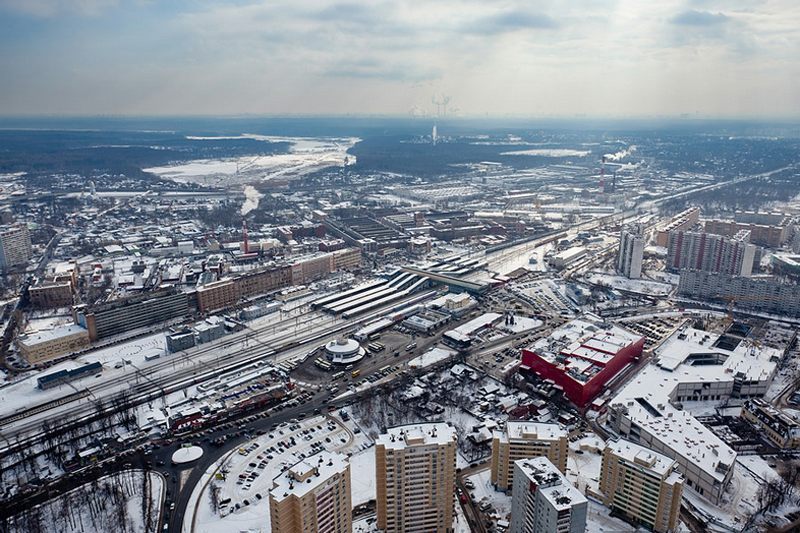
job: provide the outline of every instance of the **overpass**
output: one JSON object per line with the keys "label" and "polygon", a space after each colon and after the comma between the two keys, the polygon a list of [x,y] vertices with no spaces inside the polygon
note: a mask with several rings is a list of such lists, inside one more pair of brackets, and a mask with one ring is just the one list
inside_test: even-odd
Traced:
{"label": "overpass", "polygon": [[401,271],[430,279],[430,280],[438,282],[459,290],[464,290],[476,294],[483,294],[489,290],[490,285],[478,283],[458,278],[439,272],[431,272],[426,270],[410,267],[402,267]]}

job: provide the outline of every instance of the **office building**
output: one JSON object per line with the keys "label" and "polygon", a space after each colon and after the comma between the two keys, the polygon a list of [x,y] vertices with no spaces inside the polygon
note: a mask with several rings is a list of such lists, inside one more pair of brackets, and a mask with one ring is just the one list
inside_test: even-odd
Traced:
{"label": "office building", "polygon": [[352,514],[350,468],[347,458],[340,454],[323,451],[294,464],[274,479],[269,496],[271,527],[272,533],[352,533]]}
{"label": "office building", "polygon": [[642,265],[645,240],[640,227],[623,228],[621,232],[617,260],[617,268],[618,272],[627,277],[633,279],[637,279],[641,277]]}
{"label": "office building", "polygon": [[568,449],[568,435],[566,430],[561,428],[558,424],[541,423],[522,421],[508,421],[502,431],[495,431],[492,440],[491,481],[498,490],[509,491],[513,487],[514,462],[520,459],[539,457],[547,457],[562,473],[566,473]]}
{"label": "office building", "polygon": [[25,334],[18,337],[17,342],[20,354],[29,364],[36,366],[82,350],[89,346],[90,342],[89,335],[86,329],[78,325],[70,324],[67,325]]}
{"label": "office building", "polygon": [[32,248],[30,234],[26,225],[22,224],[15,224],[11,225],[0,226],[0,270],[6,270],[16,266],[25,265],[31,257],[32,253]]}
{"label": "office building", "polygon": [[75,323],[86,328],[91,341],[115,335],[119,335],[138,328],[145,327],[172,319],[189,316],[190,312],[188,295],[171,288],[141,294],[93,306],[82,305],[73,307],[73,315]]}
{"label": "office building", "polygon": [[749,276],[752,272],[757,247],[749,243],[750,235],[749,231],[744,230],[731,237],[702,232],[672,231],[669,236],[667,267],[672,270],[681,270],[688,269],[722,273],[734,275]]}
{"label": "office building", "polygon": [[586,529],[588,501],[546,457],[519,460],[514,463],[514,471],[510,533],[583,533]]}
{"label": "office building", "polygon": [[644,526],[658,533],[663,533],[675,530],[678,523],[683,485],[683,479],[677,471],[677,464],[674,460],[629,441],[622,439],[608,442],[603,452],[600,480],[600,490],[605,498],[605,505],[614,509],[625,516],[633,523]]}
{"label": "office building", "polygon": [[377,512],[377,528],[386,533],[451,533],[453,529],[457,434],[455,429],[447,423],[419,423],[390,428],[378,438],[375,445]]}

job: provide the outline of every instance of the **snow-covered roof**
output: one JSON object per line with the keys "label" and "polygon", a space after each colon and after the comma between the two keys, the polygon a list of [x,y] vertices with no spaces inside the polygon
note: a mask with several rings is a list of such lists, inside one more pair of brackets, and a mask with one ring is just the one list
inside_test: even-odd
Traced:
{"label": "snow-covered roof", "polygon": [[337,474],[343,474],[349,467],[349,462],[343,454],[325,451],[321,452],[300,461],[287,469],[273,480],[273,487],[270,493],[271,497],[279,502],[291,496],[300,497],[321,486],[326,484],[330,478]]}
{"label": "snow-covered roof", "polygon": [[[688,412],[678,409],[672,404],[674,391],[680,384],[733,382],[737,374],[745,381],[769,381],[775,373],[779,351],[773,348],[759,347],[744,339],[732,351],[715,345],[721,334],[688,328],[682,328],[674,333],[658,350],[656,362],[650,363],[613,398],[611,405],[621,405],[627,410],[626,417],[644,429],[665,446],[717,479],[724,480],[727,469],[733,465],[737,454],[716,435]],[[695,364],[701,358],[704,364]],[[715,364],[704,363],[714,360]]]}
{"label": "snow-covered roof", "polygon": [[502,442],[507,442],[513,440],[523,440],[530,441],[534,440],[545,441],[557,440],[563,437],[567,437],[567,431],[556,424],[532,422],[528,421],[507,421],[504,432],[495,432]]}
{"label": "snow-covered roof", "polygon": [[568,481],[560,471],[545,457],[539,457],[528,459],[522,459],[515,461],[516,465],[531,483],[537,487],[537,492],[549,502],[551,506],[557,510],[565,510],[569,509],[577,504],[588,503],[586,497]]}
{"label": "snow-covered roof", "polygon": [[457,437],[455,429],[449,423],[439,422],[432,423],[418,423],[388,428],[386,433],[380,435],[376,441],[376,445],[383,445],[387,449],[393,449],[397,450],[405,448],[408,446],[418,446],[436,444],[441,445],[457,441]]}
{"label": "snow-covered roof", "polygon": [[608,361],[622,349],[639,341],[642,337],[613,324],[605,323],[601,318],[588,314],[581,318],[572,320],[554,331],[547,337],[541,338],[528,349],[545,359],[554,361],[560,355],[572,355],[604,366]]}
{"label": "snow-covered roof", "polygon": [[666,456],[627,440],[623,439],[609,441],[606,445],[606,448],[613,451],[615,455],[630,463],[645,467],[652,472],[662,476],[672,471],[675,465],[675,460]]}
{"label": "snow-covered roof", "polygon": [[78,334],[85,334],[88,330],[78,325],[71,324],[51,328],[53,329],[45,329],[34,332],[27,333],[19,338],[20,342],[27,346],[31,346],[61,338]]}

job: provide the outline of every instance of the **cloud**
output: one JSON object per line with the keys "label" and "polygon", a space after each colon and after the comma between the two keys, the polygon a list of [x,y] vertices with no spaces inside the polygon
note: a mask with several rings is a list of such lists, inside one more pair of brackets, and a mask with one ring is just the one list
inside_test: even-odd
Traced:
{"label": "cloud", "polygon": [[107,9],[118,4],[118,0],[0,0],[0,9],[36,17],[51,17],[64,14],[68,15],[73,14],[92,16],[98,15]]}
{"label": "cloud", "polygon": [[559,23],[549,15],[519,10],[512,10],[486,16],[478,19],[467,25],[466,30],[472,33],[491,35],[513,32],[521,30],[550,29],[554,29],[559,27]]}
{"label": "cloud", "polygon": [[730,18],[722,13],[712,13],[705,11],[689,10],[678,14],[671,19],[671,23],[676,25],[683,26],[705,27],[722,25],[728,23]]}
{"label": "cloud", "polygon": [[666,0],[644,3],[639,0],[502,0],[443,0],[422,4],[414,0],[161,0],[0,0],[0,50],[0,70],[7,80],[0,95],[0,113],[362,113],[404,113],[415,107],[434,114],[430,96],[442,93],[452,97],[451,109],[457,107],[470,114],[678,113],[700,111],[737,114],[743,109],[800,111],[800,2],[794,0]]}
{"label": "cloud", "polygon": [[374,60],[344,62],[324,71],[324,75],[329,77],[340,78],[370,79],[390,81],[416,83],[438,79],[442,76],[442,72],[439,68],[410,64],[387,64]]}

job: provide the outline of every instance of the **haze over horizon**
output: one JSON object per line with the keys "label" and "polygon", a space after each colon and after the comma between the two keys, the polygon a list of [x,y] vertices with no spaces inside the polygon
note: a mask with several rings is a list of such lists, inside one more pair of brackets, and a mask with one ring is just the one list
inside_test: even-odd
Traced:
{"label": "haze over horizon", "polygon": [[697,0],[642,3],[630,1],[520,2],[485,3],[472,0],[446,0],[422,7],[410,1],[359,3],[260,1],[33,0],[0,0],[0,65],[6,77],[0,100],[0,115],[97,114],[130,115],[436,115],[434,96],[440,101],[449,96],[449,116],[653,116],[800,117],[800,61],[800,3],[789,0]]}

